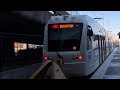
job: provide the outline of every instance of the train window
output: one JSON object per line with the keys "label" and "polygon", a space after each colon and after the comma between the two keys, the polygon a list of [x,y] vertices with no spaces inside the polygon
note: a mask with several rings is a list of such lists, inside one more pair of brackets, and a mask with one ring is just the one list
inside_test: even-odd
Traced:
{"label": "train window", "polygon": [[97,49],[98,47],[98,43],[99,35],[94,35],[93,38],[93,49]]}
{"label": "train window", "polygon": [[92,38],[93,34],[93,31],[91,27],[91,26],[88,25],[87,28],[87,50],[93,49],[92,48],[92,40],[93,36]]}
{"label": "train window", "polygon": [[48,27],[48,51],[71,51],[76,50],[76,51],[80,50],[81,36],[82,35],[83,23],[64,23],[66,24],[61,23],[59,24],[49,24]]}
{"label": "train window", "polygon": [[93,36],[93,30],[92,29],[88,24],[87,29],[88,29],[87,34],[89,37]]}
{"label": "train window", "polygon": [[98,40],[99,35],[98,37],[98,35],[94,35],[94,41]]}
{"label": "train window", "polygon": [[88,50],[92,49],[92,38],[91,40],[92,37],[87,36],[87,50]]}
{"label": "train window", "polygon": [[101,36],[101,39],[104,40],[105,40],[105,36]]}

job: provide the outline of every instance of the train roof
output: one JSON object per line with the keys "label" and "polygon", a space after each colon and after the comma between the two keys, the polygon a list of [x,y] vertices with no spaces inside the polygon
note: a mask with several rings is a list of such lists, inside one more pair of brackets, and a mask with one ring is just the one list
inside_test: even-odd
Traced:
{"label": "train roof", "polygon": [[74,23],[83,23],[87,25],[89,25],[93,28],[99,28],[98,32],[96,29],[95,31],[93,30],[94,33],[100,35],[104,35],[105,37],[105,30],[98,22],[94,20],[94,18],[89,17],[91,16],[85,15],[63,15],[59,16],[51,16],[51,17],[48,21],[49,24],[56,23],[71,23],[69,22]]}
{"label": "train roof", "polygon": [[86,17],[89,17],[86,15],[62,15],[60,16],[51,16],[51,17],[48,21],[48,23],[62,23],[66,22],[64,23],[69,22],[78,22],[76,23],[81,22],[83,22],[84,21]]}

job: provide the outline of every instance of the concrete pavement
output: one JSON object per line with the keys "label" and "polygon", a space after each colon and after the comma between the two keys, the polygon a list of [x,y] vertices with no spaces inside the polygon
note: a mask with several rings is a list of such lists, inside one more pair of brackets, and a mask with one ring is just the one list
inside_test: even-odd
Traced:
{"label": "concrete pavement", "polygon": [[96,71],[92,76],[90,79],[120,79],[120,48],[115,48],[113,51],[103,63]]}

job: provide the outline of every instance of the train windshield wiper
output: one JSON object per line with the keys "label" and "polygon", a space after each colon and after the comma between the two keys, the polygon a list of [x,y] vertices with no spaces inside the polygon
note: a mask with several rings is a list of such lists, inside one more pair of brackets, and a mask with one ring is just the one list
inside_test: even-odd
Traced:
{"label": "train windshield wiper", "polygon": [[57,55],[59,58],[63,58],[58,51],[56,51]]}

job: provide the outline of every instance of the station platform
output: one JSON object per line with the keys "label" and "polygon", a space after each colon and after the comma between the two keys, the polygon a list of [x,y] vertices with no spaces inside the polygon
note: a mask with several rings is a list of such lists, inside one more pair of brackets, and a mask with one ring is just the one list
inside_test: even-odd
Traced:
{"label": "station platform", "polygon": [[91,77],[90,79],[120,79],[120,47],[118,47],[113,50],[113,51],[107,58],[103,63],[96,71]]}
{"label": "station platform", "polygon": [[41,65],[41,63],[38,63],[30,65],[23,67],[14,69],[5,71],[4,72],[0,72],[0,79],[27,79],[38,69]]}

